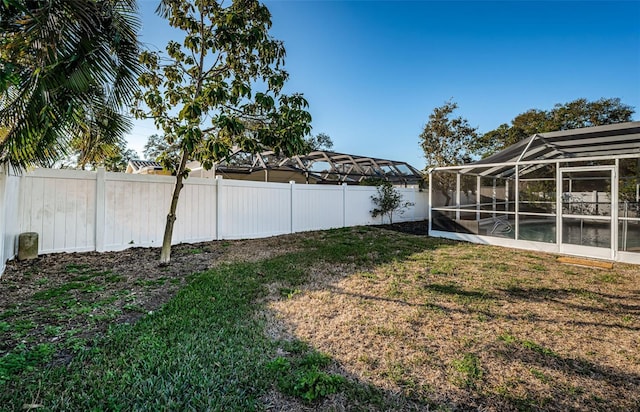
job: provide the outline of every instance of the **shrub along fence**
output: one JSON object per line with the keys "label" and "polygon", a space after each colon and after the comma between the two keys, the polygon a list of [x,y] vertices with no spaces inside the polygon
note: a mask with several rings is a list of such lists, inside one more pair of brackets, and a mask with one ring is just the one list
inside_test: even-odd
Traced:
{"label": "shrub along fence", "polygon": [[[132,247],[152,247],[161,246],[165,223],[175,179],[169,176],[138,175],[106,172],[102,168],[95,172],[74,170],[40,169],[18,176],[0,169],[0,275],[4,269],[5,262],[17,254],[18,234],[25,232],[36,232],[39,236],[39,253],[121,250]],[[258,238],[305,231],[384,223],[380,217],[372,219],[370,211],[374,206],[371,200],[376,188],[362,186],[271,183],[247,181],[197,178],[192,177],[186,180],[180,197],[172,243],[191,243],[214,240]],[[412,188],[398,188],[404,200],[415,204],[403,214],[394,217],[394,221],[413,221],[426,219],[428,210],[428,192]]]}

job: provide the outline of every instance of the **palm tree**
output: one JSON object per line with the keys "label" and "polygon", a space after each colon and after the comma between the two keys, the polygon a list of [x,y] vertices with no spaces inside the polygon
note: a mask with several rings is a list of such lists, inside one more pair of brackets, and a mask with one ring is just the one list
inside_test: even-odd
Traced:
{"label": "palm tree", "polygon": [[0,5],[0,163],[9,162],[16,168],[23,169],[31,165],[50,166],[65,154],[73,141],[97,139],[102,143],[117,145],[130,126],[130,121],[122,110],[132,99],[137,86],[137,78],[142,69],[138,62],[139,46],[137,34],[140,25],[135,0],[4,0]]}

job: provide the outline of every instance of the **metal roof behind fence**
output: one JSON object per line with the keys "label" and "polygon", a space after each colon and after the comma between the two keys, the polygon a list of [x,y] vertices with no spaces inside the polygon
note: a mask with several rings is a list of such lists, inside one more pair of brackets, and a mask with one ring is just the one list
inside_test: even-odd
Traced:
{"label": "metal roof behind fence", "polygon": [[278,156],[272,151],[255,154],[244,152],[235,152],[228,161],[224,161],[217,165],[217,169],[226,172],[241,171],[279,170],[296,171],[305,175],[311,180],[321,183],[347,183],[356,184],[368,179],[377,178],[389,181],[395,184],[419,184],[422,180],[422,175],[420,171],[405,162],[326,151],[315,151],[308,154],[289,157]]}

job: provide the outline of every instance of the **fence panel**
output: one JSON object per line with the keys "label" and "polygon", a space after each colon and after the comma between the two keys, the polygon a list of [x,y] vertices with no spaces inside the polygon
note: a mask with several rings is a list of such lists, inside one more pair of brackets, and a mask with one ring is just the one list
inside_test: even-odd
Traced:
{"label": "fence panel", "polygon": [[246,181],[238,181],[218,179],[218,203],[219,239],[261,238],[283,234],[291,232],[291,185],[282,183],[270,183]]}
{"label": "fence panel", "polygon": [[106,173],[104,188],[104,216],[104,250],[119,250],[134,246],[161,246],[165,220],[169,208],[171,193],[176,179],[169,176],[153,176],[131,175],[119,173]]}
{"label": "fence panel", "polygon": [[371,199],[377,192],[375,187],[367,186],[353,186],[348,188],[346,193],[345,208],[345,226],[352,226],[378,224],[382,223],[382,219],[380,216],[373,218],[370,211],[376,207]]}
{"label": "fence panel", "polygon": [[[216,239],[216,217],[217,211],[216,184],[216,180],[210,179],[189,177],[186,181],[181,193],[176,214],[177,218],[172,241],[174,243],[207,241]],[[162,229],[164,230],[169,203],[167,203],[167,208],[164,212],[162,218]],[[168,197],[170,200],[171,194]]]}
{"label": "fence panel", "polygon": [[21,181],[20,177],[15,175],[10,173],[6,178],[5,193],[5,230],[4,235],[5,260],[8,259],[13,258],[17,251],[17,244],[20,228],[18,218],[20,185]]}
{"label": "fence panel", "polygon": [[95,173],[82,171],[38,169],[21,177],[18,220],[20,232],[37,232],[39,236],[39,253],[86,251],[95,250],[95,216],[96,180]]}
{"label": "fence panel", "polygon": [[393,218],[394,222],[402,222],[419,220],[421,219],[416,217],[420,215],[421,199],[419,195],[419,192],[414,189],[409,189],[399,188],[398,191],[402,197],[402,203],[408,202],[412,205],[402,210],[401,213],[396,213]]}
{"label": "fence panel", "polygon": [[[370,198],[377,195],[377,191],[375,187],[364,187],[354,186],[348,188],[346,195],[345,209],[346,217],[346,226],[367,225],[389,223],[387,216],[379,216],[374,219],[371,215],[371,211],[376,206]],[[423,220],[427,218],[428,210],[428,192],[412,188],[396,188],[402,197],[402,203],[409,202],[413,204],[400,212],[393,213],[393,222],[401,222]]]}
{"label": "fence panel", "polygon": [[344,226],[344,193],[346,186],[310,185],[303,184],[299,185],[293,184],[292,232],[297,232],[335,228]]}
{"label": "fence panel", "polygon": [[414,192],[415,200],[413,220],[416,221],[424,220],[428,219],[429,201],[429,193],[427,189],[422,191],[418,191]]}
{"label": "fence panel", "polygon": [[8,197],[6,196],[7,188],[6,190],[7,182],[7,173],[4,166],[0,166],[0,277],[4,271],[6,262],[13,257],[13,252],[11,249],[9,235],[7,228],[8,215],[7,210]]}

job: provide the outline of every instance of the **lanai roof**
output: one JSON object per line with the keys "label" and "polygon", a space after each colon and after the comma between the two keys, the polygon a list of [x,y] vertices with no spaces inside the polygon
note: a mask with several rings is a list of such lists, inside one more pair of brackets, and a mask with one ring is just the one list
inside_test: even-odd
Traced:
{"label": "lanai roof", "polygon": [[368,178],[380,178],[396,184],[419,184],[422,180],[422,174],[417,169],[405,162],[326,151],[315,151],[305,155],[287,157],[277,156],[271,151],[255,154],[239,151],[230,156],[229,161],[224,161],[217,165],[218,170],[233,172],[268,170],[285,170],[296,171],[307,175],[310,179],[320,183],[357,183]]}
{"label": "lanai roof", "polygon": [[438,168],[433,170],[455,170],[465,174],[506,177],[513,173],[513,166],[520,164],[533,165],[561,159],[574,159],[611,158],[636,154],[640,157],[640,122],[628,122],[617,124],[536,134],[482,160],[462,166]]}

